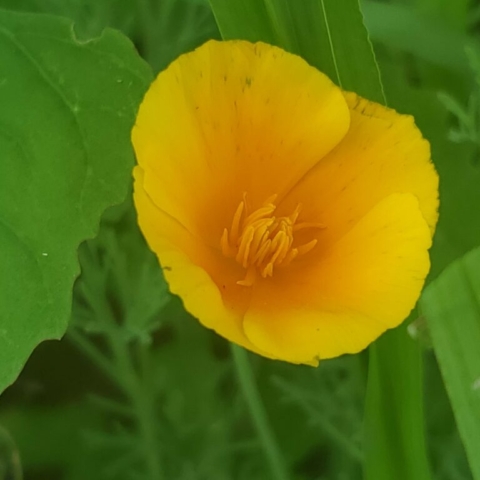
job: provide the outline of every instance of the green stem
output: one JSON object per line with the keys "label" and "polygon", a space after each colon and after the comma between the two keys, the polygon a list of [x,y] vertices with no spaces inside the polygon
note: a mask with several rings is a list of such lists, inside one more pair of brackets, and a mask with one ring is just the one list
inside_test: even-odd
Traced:
{"label": "green stem", "polygon": [[256,385],[248,357],[248,353],[241,347],[231,344],[232,353],[240,384],[241,389],[247,403],[249,411],[257,432],[274,480],[287,480],[289,478],[282,454],[277,444],[272,430],[269,424],[263,403]]}
{"label": "green stem", "polygon": [[151,397],[145,390],[142,385],[138,385],[135,395],[131,397],[133,405],[137,413],[138,422],[138,426],[144,445],[145,459],[149,474],[148,478],[152,480],[160,480],[163,476],[160,461],[160,454],[156,437],[154,417],[154,410]]}
{"label": "green stem", "polygon": [[365,417],[366,454],[364,480],[430,480],[431,476],[425,438],[425,420],[423,408],[423,375],[421,346],[407,335],[406,324],[386,333],[370,347],[369,375],[367,389]]}

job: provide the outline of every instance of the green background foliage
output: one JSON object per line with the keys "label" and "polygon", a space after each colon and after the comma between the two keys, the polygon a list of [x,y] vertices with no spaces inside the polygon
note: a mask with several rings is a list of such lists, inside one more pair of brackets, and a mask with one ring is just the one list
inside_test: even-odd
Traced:
{"label": "green background foliage", "polygon": [[[0,480],[26,478],[35,480],[78,479],[169,479],[428,480],[479,480],[480,423],[479,362],[480,295],[478,249],[480,242],[480,129],[480,52],[478,38],[480,3],[466,0],[335,0],[137,0],[0,0],[0,135],[0,391],[13,381],[37,342],[69,332],[61,342],[44,342],[36,349],[17,381],[0,397]],[[180,301],[170,296],[155,259],[138,230],[129,193],[132,161],[129,133],[138,104],[153,75],[181,53],[219,37],[269,41],[302,56],[347,89],[413,115],[432,147],[432,156],[441,177],[440,219],[432,252],[431,279],[418,308],[401,328],[386,334],[367,352],[324,362],[316,369],[269,361],[229,347],[226,341],[199,326],[183,309]]]}

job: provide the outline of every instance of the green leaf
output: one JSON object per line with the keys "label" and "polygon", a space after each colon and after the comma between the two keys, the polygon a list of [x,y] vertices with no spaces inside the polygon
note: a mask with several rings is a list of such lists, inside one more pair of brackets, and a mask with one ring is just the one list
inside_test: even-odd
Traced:
{"label": "green leaf", "polygon": [[32,350],[42,340],[60,337],[65,331],[70,313],[73,281],[78,274],[77,248],[80,242],[95,235],[102,212],[109,206],[122,201],[128,190],[133,159],[130,143],[130,131],[137,107],[151,78],[150,70],[138,56],[129,41],[117,31],[106,30],[100,38],[87,42],[77,41],[71,23],[57,17],[0,11],[0,178],[0,391],[13,381]]}
{"label": "green leaf", "polygon": [[429,326],[435,352],[452,406],[460,434],[464,444],[474,478],[480,480],[480,458],[478,454],[480,450],[480,287],[480,247],[472,251],[453,263],[433,282],[425,290],[420,304]]}

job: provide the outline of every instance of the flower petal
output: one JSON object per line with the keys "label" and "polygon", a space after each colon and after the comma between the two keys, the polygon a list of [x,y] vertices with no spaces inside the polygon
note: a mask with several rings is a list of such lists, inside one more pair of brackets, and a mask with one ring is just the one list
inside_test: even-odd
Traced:
{"label": "flower petal", "polygon": [[143,187],[144,175],[141,167],[135,167],[134,199],[138,215],[138,222],[151,249],[156,253],[171,291],[181,297],[187,311],[199,319],[202,324],[230,340],[258,353],[265,355],[249,342],[245,336],[241,325],[244,312],[248,306],[250,299],[250,291],[237,285],[236,282],[243,272],[237,264],[228,261],[217,251],[206,246],[189,232],[173,218],[155,206]]}
{"label": "flower petal", "polygon": [[139,111],[132,137],[139,164],[145,172],[144,187],[157,206],[178,220],[192,233],[199,233],[212,245],[217,245],[223,229],[228,226],[245,191],[253,204],[264,202],[269,195],[286,193],[321,158],[334,148],[349,128],[349,111],[342,93],[326,76],[309,65],[299,57],[267,44],[241,41],[218,42],[211,40],[193,52],[180,57],[158,76],[147,93]]}
{"label": "flower petal", "polygon": [[385,330],[396,326],[406,318],[416,303],[430,266],[428,250],[431,244],[431,234],[415,196],[411,194],[393,194],[380,202],[358,222],[347,234],[321,255],[314,265],[303,264],[285,270],[268,281],[255,285],[251,306],[245,315],[244,328],[247,337],[256,347],[269,353],[274,357],[296,363],[312,363],[317,359],[330,358],[346,353],[354,353],[363,349]]}
{"label": "flower petal", "polygon": [[317,164],[283,201],[281,210],[290,211],[299,203],[303,203],[302,213],[306,218],[315,219],[326,226],[319,241],[318,249],[326,248],[340,238],[379,201],[393,193],[412,193],[418,198],[420,209],[433,234],[438,217],[438,176],[430,159],[430,147],[414,123],[413,117],[399,114],[393,110],[361,98],[351,93],[345,93],[351,112],[351,123],[350,130],[338,146]]}

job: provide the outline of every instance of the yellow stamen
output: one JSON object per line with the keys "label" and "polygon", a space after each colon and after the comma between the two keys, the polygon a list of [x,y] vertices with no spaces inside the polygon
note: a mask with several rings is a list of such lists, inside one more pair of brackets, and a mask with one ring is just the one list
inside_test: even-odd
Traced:
{"label": "yellow stamen", "polygon": [[223,255],[230,257],[235,254],[235,249],[230,245],[229,240],[228,230],[229,229],[225,228],[222,234],[221,240],[220,242]]}
{"label": "yellow stamen", "polygon": [[314,248],[318,241],[317,239],[314,239],[309,242],[305,244],[298,247],[297,246],[298,254],[301,255],[306,254]]}
{"label": "yellow stamen", "polygon": [[242,264],[245,269],[248,265],[248,261],[250,250],[250,246],[254,237],[255,231],[254,226],[248,226],[245,231],[241,236],[240,244],[238,250],[236,258],[237,262]]}
{"label": "yellow stamen", "polygon": [[253,258],[253,264],[262,264],[271,247],[272,241],[273,240],[269,239],[267,241],[263,243],[263,244],[258,251],[257,255]]}
{"label": "yellow stamen", "polygon": [[232,257],[247,270],[245,278],[237,283],[243,286],[252,286],[259,273],[263,278],[272,277],[275,268],[285,266],[299,256],[308,253],[318,244],[316,238],[300,246],[293,248],[294,238],[294,233],[300,230],[324,228],[322,224],[314,222],[306,222],[296,223],[301,213],[301,205],[299,204],[290,216],[278,217],[273,216],[276,209],[275,201],[278,195],[272,195],[258,208],[250,213],[245,193],[234,214],[230,231],[225,228],[220,239],[222,253],[228,257]]}
{"label": "yellow stamen", "polygon": [[237,282],[238,285],[245,286],[252,286],[255,280],[256,276],[256,271],[255,267],[251,266],[247,270],[246,276],[245,276],[244,280],[240,281]]}
{"label": "yellow stamen", "polygon": [[244,201],[240,202],[239,206],[238,206],[233,218],[232,223],[232,225],[230,233],[230,243],[234,243],[238,237],[240,230],[240,223],[245,206],[245,198]]}

